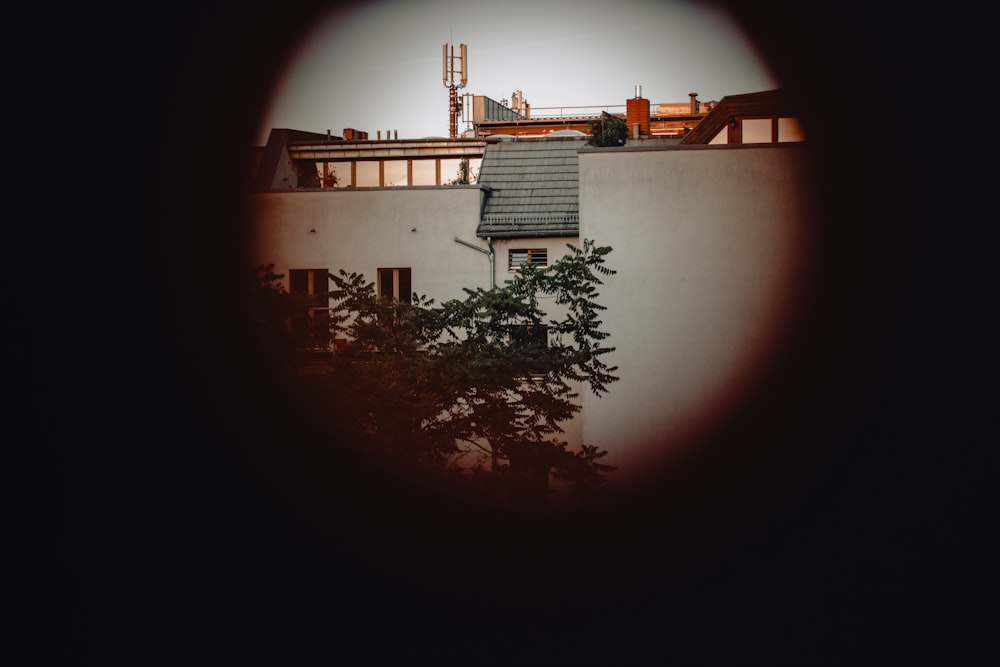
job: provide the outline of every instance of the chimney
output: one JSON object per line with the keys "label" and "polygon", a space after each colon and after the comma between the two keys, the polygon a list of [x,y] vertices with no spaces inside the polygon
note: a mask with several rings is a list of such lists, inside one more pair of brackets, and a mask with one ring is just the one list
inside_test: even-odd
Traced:
{"label": "chimney", "polygon": [[346,140],[356,141],[361,140],[368,140],[368,133],[363,131],[358,130],[353,128],[344,128],[343,133]]}
{"label": "chimney", "polygon": [[644,136],[648,136],[650,132],[649,120],[650,116],[650,105],[649,100],[641,97],[641,86],[636,85],[636,98],[627,100],[626,109],[626,120],[628,127],[632,128],[634,139],[640,135]]}
{"label": "chimney", "polygon": [[699,103],[697,100],[697,93],[693,92],[689,93],[690,99],[690,115],[697,115],[699,112]]}

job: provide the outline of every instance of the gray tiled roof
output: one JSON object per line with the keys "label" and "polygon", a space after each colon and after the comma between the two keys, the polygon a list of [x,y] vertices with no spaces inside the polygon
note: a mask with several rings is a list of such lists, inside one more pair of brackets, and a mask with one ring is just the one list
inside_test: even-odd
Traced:
{"label": "gray tiled roof", "polygon": [[486,147],[477,183],[490,187],[476,234],[481,237],[509,238],[543,236],[577,236],[579,232],[579,175],[577,151],[585,144],[587,138],[574,136],[516,140],[490,143]]}

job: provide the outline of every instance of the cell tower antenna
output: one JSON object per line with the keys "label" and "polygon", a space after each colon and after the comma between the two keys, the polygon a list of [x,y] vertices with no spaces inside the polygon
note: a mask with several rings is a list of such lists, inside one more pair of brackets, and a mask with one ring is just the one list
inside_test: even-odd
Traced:
{"label": "cell tower antenna", "polygon": [[465,87],[468,79],[467,54],[467,47],[464,43],[459,45],[459,53],[456,57],[454,45],[445,43],[442,50],[443,85],[449,89],[449,130],[451,139],[458,138],[458,118],[461,114],[462,108],[462,102],[457,93],[458,89]]}

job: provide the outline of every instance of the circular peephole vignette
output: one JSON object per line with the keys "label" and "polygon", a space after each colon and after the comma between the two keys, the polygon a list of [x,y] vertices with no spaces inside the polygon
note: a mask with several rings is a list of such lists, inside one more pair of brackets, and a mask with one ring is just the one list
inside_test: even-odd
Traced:
{"label": "circular peephole vignette", "polygon": [[[780,336],[782,349],[768,357],[769,367],[733,391],[741,397],[728,409],[710,410],[706,431],[691,437],[684,460],[653,476],[654,481],[628,496],[628,503],[639,497],[649,503],[678,494],[735,496],[742,484],[773,462],[813,456],[815,452],[803,453],[801,443],[816,437],[821,420],[829,414],[850,376],[851,359],[831,352],[850,348],[870,273],[870,231],[863,229],[873,210],[866,198],[873,196],[863,186],[842,146],[834,138],[830,126],[838,93],[845,93],[844,81],[831,76],[822,87],[802,70],[807,54],[825,42],[807,39],[823,31],[807,20],[789,27],[787,19],[796,15],[788,12],[780,23],[764,9],[750,17],[734,5],[733,14],[756,43],[784,86],[799,100],[810,146],[810,168],[814,177],[817,222],[805,242],[807,266],[797,286],[789,329]],[[287,431],[308,442],[304,420]],[[258,381],[268,373],[243,371]],[[296,415],[295,406],[286,406],[286,418]],[[305,27],[311,15],[304,12],[298,18]],[[795,29],[781,35],[775,26]],[[281,411],[269,418],[281,423]],[[283,61],[272,51],[272,62]],[[265,71],[278,72],[272,64]]]}

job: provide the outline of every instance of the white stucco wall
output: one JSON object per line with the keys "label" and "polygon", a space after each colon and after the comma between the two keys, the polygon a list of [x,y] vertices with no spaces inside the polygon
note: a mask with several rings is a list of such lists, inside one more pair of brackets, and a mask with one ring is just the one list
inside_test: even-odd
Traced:
{"label": "white stucco wall", "polygon": [[[283,284],[287,290],[289,269],[317,269],[363,273],[368,281],[376,281],[378,268],[411,268],[412,290],[434,299],[439,304],[453,298],[465,298],[464,288],[490,288],[490,262],[487,255],[456,242],[455,237],[486,250],[488,242],[475,236],[479,220],[481,190],[475,186],[368,189],[338,189],[257,193],[252,195],[247,266],[274,263],[276,272],[284,275]],[[550,264],[569,252],[566,244],[578,242],[572,238],[493,239],[496,285],[500,286],[513,275],[508,268],[508,249],[547,249]],[[582,424],[579,416],[565,424],[563,438],[575,447],[581,442]],[[541,297],[541,307],[546,310],[546,297]],[[560,316],[553,308],[552,317]]]}
{"label": "white stucco wall", "polygon": [[[256,193],[251,196],[248,266],[273,263],[277,272],[287,275],[289,269],[325,268],[336,273],[339,269],[358,272],[375,281],[377,268],[411,267],[414,290],[439,302],[464,296],[463,288],[490,287],[490,263],[487,255],[455,242],[455,238],[488,250],[487,239],[476,238],[481,196],[478,186],[370,189],[337,189]],[[509,249],[547,249],[550,264],[569,252],[566,244],[578,244],[576,238],[534,238],[526,239],[493,239],[496,285],[500,286],[514,274],[507,268]]]}
{"label": "white stucco wall", "polygon": [[443,187],[273,192],[254,194],[251,201],[250,265],[274,263],[277,272],[287,275],[291,268],[324,268],[334,273],[341,269],[363,273],[371,282],[376,280],[378,268],[412,268],[412,289],[439,302],[463,296],[462,287],[489,287],[490,268],[487,256],[455,242],[455,236],[486,248],[486,243],[474,237],[480,209],[480,189],[474,187]]}
{"label": "white stucco wall", "polygon": [[499,286],[512,277],[515,272],[509,269],[509,250],[540,249],[545,249],[547,253],[548,265],[553,264],[569,252],[567,244],[578,245],[578,238],[546,238],[503,239],[493,239],[492,241],[496,257],[496,284]]}
{"label": "white stucco wall", "polygon": [[[510,239],[496,239],[492,241],[496,259],[496,285],[501,286],[515,274],[509,268],[509,252],[513,249],[546,249],[549,267],[570,252],[568,244],[579,246],[579,238],[555,237],[540,237],[536,238]],[[565,430],[557,437],[567,442],[571,448],[577,448],[583,440],[583,414],[579,413],[571,419],[559,424]],[[554,302],[555,296],[538,295],[539,307],[547,314],[547,319],[559,320],[565,317],[566,310],[564,306],[557,306]],[[569,383],[575,392],[581,393],[580,384],[574,381]]]}
{"label": "white stucco wall", "polygon": [[613,248],[608,264],[619,272],[607,280],[600,297],[609,308],[604,319],[616,351],[609,361],[619,366],[620,379],[602,399],[584,394],[584,441],[610,450],[606,461],[621,468],[613,475],[616,485],[655,469],[656,465],[687,442],[741,392],[741,384],[751,378],[780,329],[779,321],[802,261],[804,234],[810,222],[804,146],[749,147],[684,150],[583,152],[580,156],[581,236]]}

